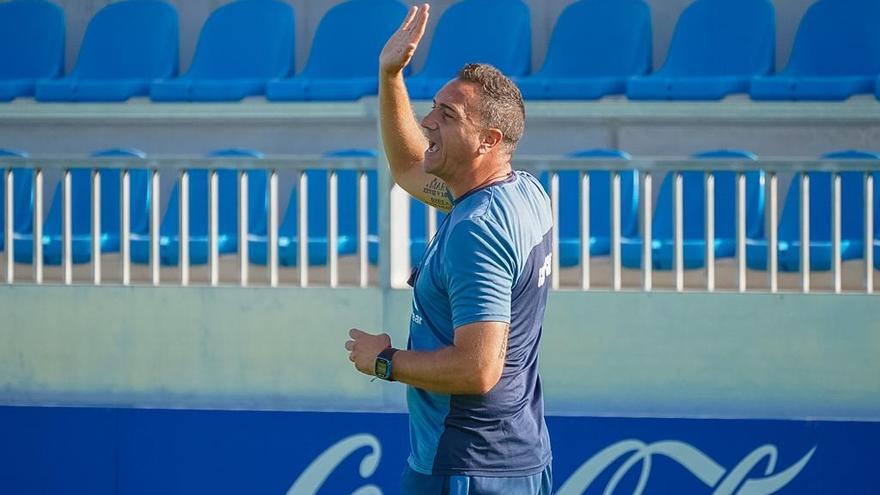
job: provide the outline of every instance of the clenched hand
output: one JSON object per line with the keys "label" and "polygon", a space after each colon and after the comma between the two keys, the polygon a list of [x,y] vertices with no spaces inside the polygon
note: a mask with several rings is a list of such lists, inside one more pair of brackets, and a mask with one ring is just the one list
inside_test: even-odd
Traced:
{"label": "clenched hand", "polygon": [[391,340],[388,334],[382,334],[376,335],[367,333],[353,327],[349,332],[350,340],[345,342],[345,349],[350,351],[349,360],[353,362],[358,371],[370,375],[375,375],[375,362],[379,353],[385,349],[391,346]]}

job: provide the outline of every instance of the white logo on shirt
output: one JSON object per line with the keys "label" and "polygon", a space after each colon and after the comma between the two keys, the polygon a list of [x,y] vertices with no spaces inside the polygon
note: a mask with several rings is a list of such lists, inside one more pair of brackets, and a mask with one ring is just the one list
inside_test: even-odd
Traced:
{"label": "white logo on shirt", "polygon": [[411,318],[412,322],[418,325],[421,325],[423,320],[421,316],[415,313],[412,313]]}
{"label": "white logo on shirt", "polygon": [[538,287],[542,287],[544,285],[546,278],[550,276],[552,272],[552,253],[546,256],[543,265],[539,270]]}

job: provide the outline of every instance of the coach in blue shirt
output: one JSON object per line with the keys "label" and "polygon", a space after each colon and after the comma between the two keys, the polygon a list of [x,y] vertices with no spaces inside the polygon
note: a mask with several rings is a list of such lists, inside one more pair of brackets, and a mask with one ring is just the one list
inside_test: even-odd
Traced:
{"label": "coach in blue shirt", "polygon": [[410,280],[414,288],[409,340],[405,351],[393,348],[388,334],[375,335],[353,328],[345,347],[359,372],[405,383],[410,414],[411,453],[401,482],[402,494],[468,494],[543,495],[551,493],[551,451],[543,413],[542,387],[538,374],[538,348],[550,280],[552,218],[548,198],[531,174],[511,170],[510,160],[524,129],[524,103],[517,87],[494,67],[469,63],[437,93],[432,111],[419,123],[414,118],[402,75],[424,32],[429,13],[429,6],[414,7],[381,53],[379,98],[382,136],[394,181],[415,197],[448,213]]}

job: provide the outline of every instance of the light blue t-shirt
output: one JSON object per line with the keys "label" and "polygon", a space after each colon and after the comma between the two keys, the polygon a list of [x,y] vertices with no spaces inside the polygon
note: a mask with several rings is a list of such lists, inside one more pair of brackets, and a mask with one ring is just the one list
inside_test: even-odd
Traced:
{"label": "light blue t-shirt", "polygon": [[501,377],[497,385],[486,395],[444,395],[408,386],[407,396],[410,415],[411,453],[408,464],[421,474],[488,476],[524,476],[541,472],[551,459],[550,445],[543,414],[543,397],[538,371],[538,350],[550,279],[552,218],[549,199],[533,176],[524,172],[514,172],[505,179],[470,192],[455,201],[454,208],[443,221],[410,280],[414,289],[408,348],[416,350],[434,350],[453,345],[455,328],[478,321],[496,321],[510,323],[507,355]]}

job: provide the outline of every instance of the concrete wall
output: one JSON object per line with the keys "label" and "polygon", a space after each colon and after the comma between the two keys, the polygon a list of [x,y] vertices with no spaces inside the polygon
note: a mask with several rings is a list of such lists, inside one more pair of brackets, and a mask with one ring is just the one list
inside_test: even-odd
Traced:
{"label": "concrete wall", "polygon": [[[406,343],[411,302],[410,290],[299,288],[62,287],[0,286],[0,405],[91,405],[135,407],[283,410],[404,410],[403,386],[369,382],[369,378],[354,371],[343,347],[349,327],[388,332],[398,347]],[[880,409],[880,338],[880,298],[871,295],[727,294],[556,291],[550,295],[540,358],[548,414],[639,416],[849,419],[876,420]]]}
{"label": "concrete wall", "polygon": [[[181,24],[180,51],[181,70],[186,70],[190,63],[202,24],[213,10],[228,2],[224,0],[172,0],[178,10]],[[295,8],[296,20],[296,63],[298,70],[303,67],[308,56],[311,39],[319,21],[329,7],[338,4],[339,0],[285,0]],[[533,67],[538,69],[543,61],[549,37],[559,14],[572,0],[526,0],[532,11],[533,47]],[[73,68],[86,24],[95,12],[112,0],[53,0],[64,8],[67,16],[67,70]],[[663,62],[675,24],[681,12],[692,0],[645,0],[652,7],[654,39],[654,67],[659,67]],[[814,0],[773,0],[777,10],[777,66],[782,67],[787,62],[796,28],[804,12]],[[429,23],[426,41],[430,41],[434,26],[442,13],[454,0],[435,0],[430,2],[434,14]],[[426,52],[422,49],[417,55],[414,64],[417,69],[423,62]],[[407,5],[417,3],[410,0],[406,0]]]}

